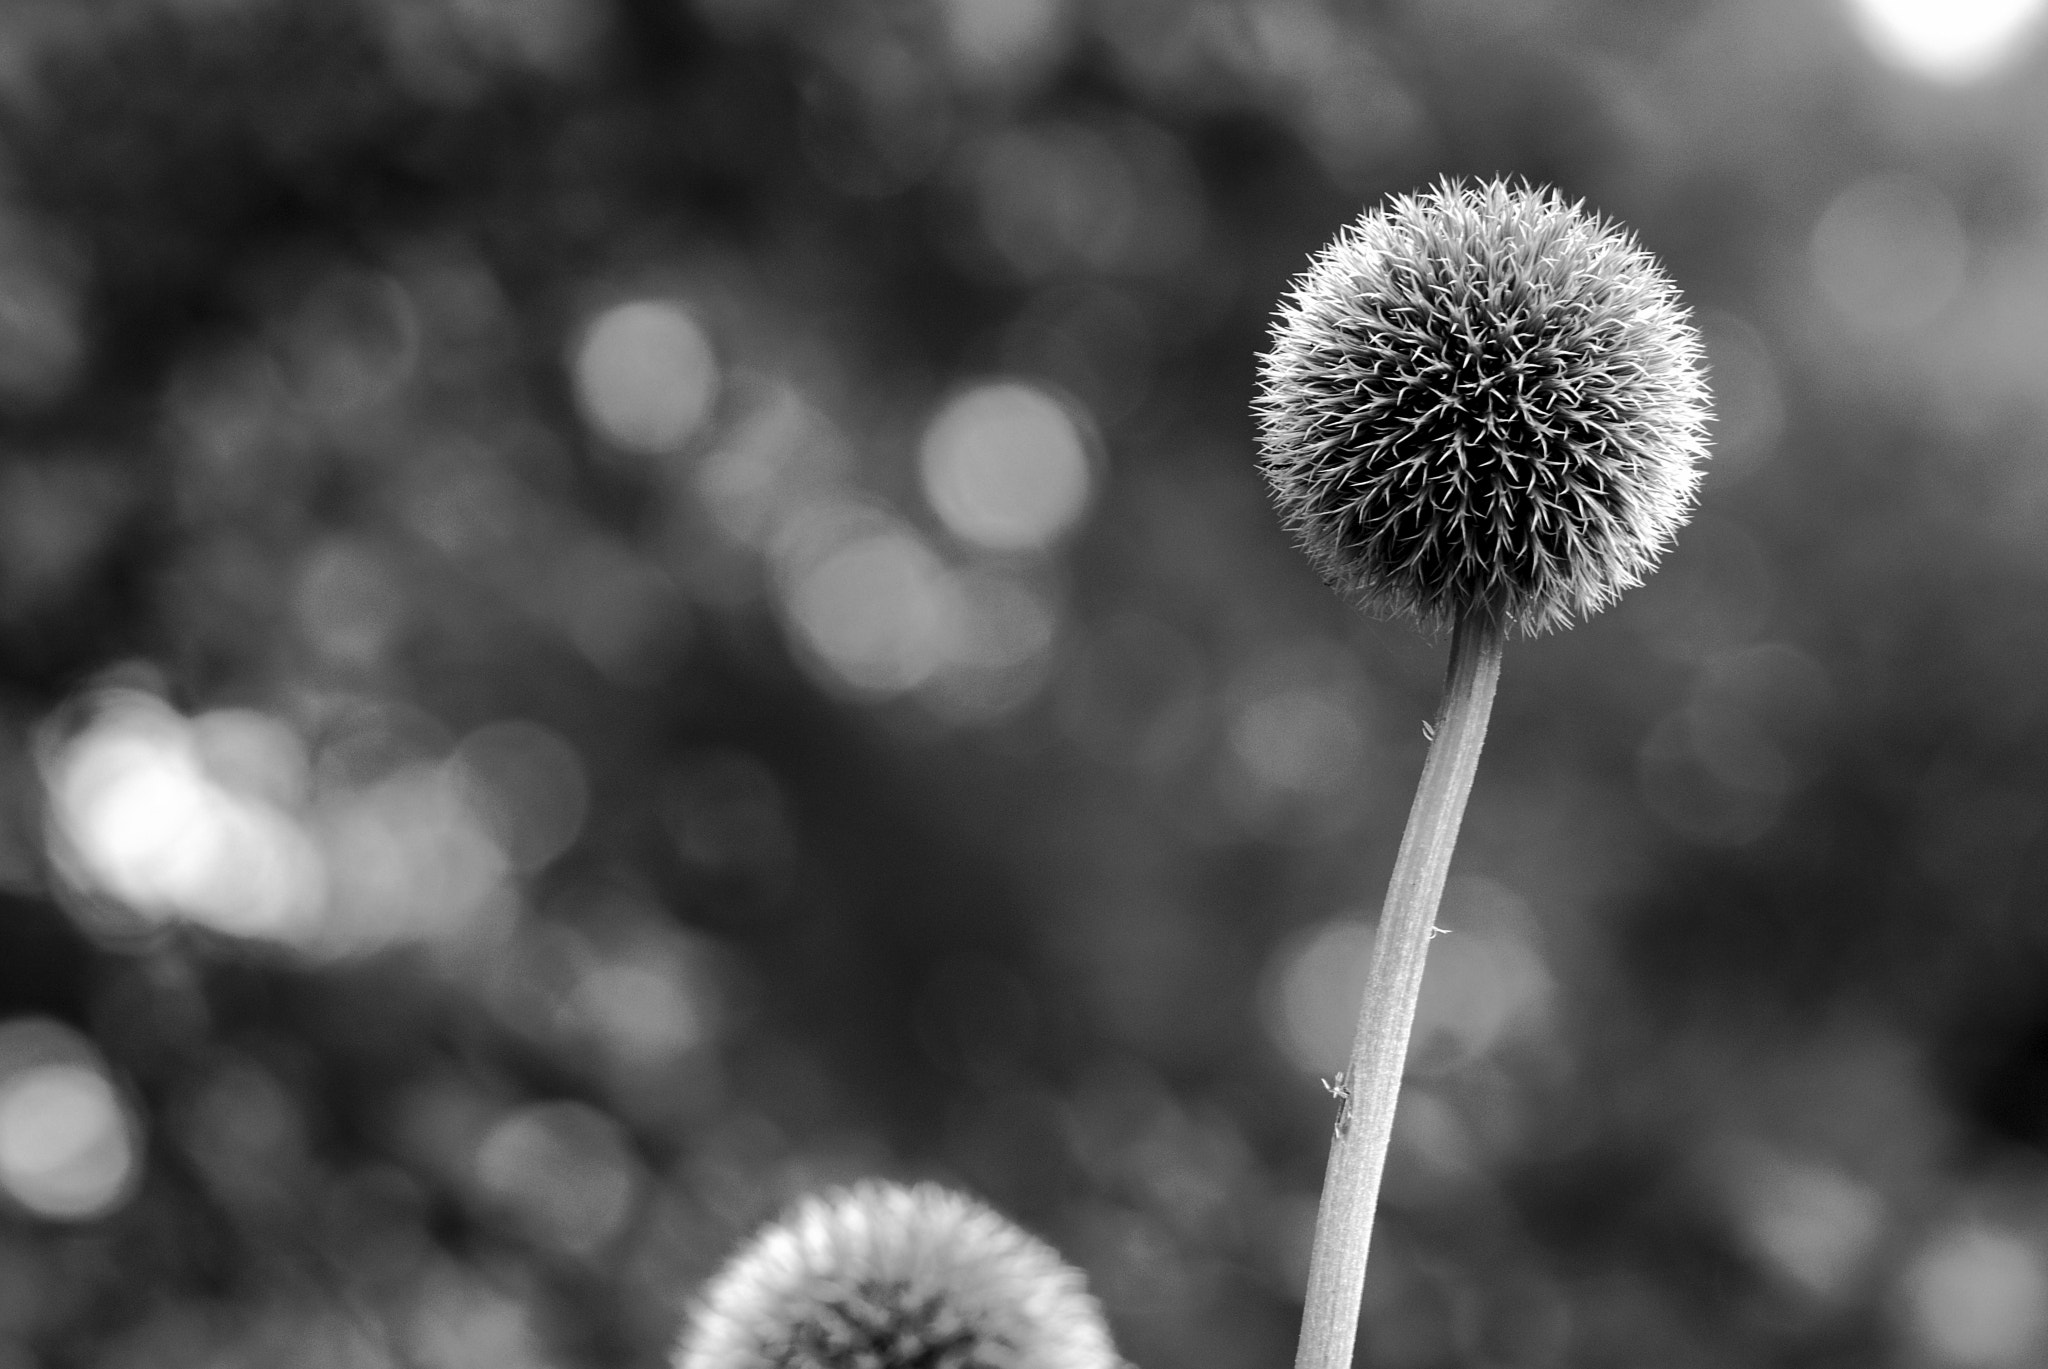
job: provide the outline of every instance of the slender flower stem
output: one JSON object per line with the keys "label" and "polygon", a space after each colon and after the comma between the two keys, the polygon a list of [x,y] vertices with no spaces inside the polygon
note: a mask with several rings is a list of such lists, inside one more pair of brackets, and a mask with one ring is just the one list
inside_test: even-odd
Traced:
{"label": "slender flower stem", "polygon": [[1318,1212],[1296,1369],[1351,1369],[1371,1232],[1426,956],[1452,853],[1481,751],[1501,666],[1504,632],[1495,616],[1476,610],[1463,615],[1456,624],[1444,693],[1422,776],[1401,843],[1379,924]]}

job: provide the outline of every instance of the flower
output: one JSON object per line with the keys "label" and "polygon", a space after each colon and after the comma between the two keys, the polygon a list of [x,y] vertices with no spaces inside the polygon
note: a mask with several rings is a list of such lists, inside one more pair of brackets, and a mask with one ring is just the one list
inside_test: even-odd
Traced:
{"label": "flower", "polygon": [[1449,180],[1365,214],[1317,254],[1282,305],[1256,405],[1264,470],[1284,519],[1324,578],[1372,611],[1441,629],[1473,609],[1529,635],[1595,612],[1646,575],[1690,513],[1709,409],[1700,342],[1670,279],[1625,230],[1548,190],[1496,181],[1474,186]]}
{"label": "flower", "polygon": [[1086,1293],[1083,1277],[1047,1246],[977,1201],[936,1186],[865,1182],[848,1189],[807,1198],[740,1249],[701,1294],[674,1362],[676,1369],[1121,1369],[1096,1301]]}

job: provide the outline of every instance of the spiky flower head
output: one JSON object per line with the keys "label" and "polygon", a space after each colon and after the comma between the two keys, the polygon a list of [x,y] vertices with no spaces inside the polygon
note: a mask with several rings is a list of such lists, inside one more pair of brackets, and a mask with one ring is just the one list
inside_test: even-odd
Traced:
{"label": "spiky flower head", "polygon": [[1374,612],[1445,628],[1470,609],[1488,613],[1505,628],[1533,635],[1597,611],[1646,574],[1690,513],[1709,410],[1699,339],[1669,277],[1624,229],[1549,190],[1494,181],[1474,186],[1448,180],[1364,214],[1317,254],[1282,305],[1257,404],[1264,469],[1284,519],[1324,578]]}
{"label": "spiky flower head", "polygon": [[675,1359],[675,1369],[1119,1369],[1122,1363],[1082,1277],[1045,1244],[973,1199],[936,1186],[869,1183],[806,1199],[739,1250],[702,1293]]}

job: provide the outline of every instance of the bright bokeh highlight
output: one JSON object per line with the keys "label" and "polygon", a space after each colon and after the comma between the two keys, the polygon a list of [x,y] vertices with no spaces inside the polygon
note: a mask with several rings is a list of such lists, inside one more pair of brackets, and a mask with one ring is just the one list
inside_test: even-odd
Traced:
{"label": "bright bokeh highlight", "polygon": [[1042,391],[1018,382],[981,385],[954,398],[937,413],[924,433],[920,449],[922,478],[928,501],[949,530],[964,540],[995,552],[1040,550],[1073,526],[1088,506],[1092,480],[1085,439],[1068,408]]}
{"label": "bright bokeh highlight", "polygon": [[511,719],[480,728],[446,757],[423,755],[401,760],[373,774],[349,777],[345,766],[329,766],[323,780],[296,731],[254,710],[221,709],[188,719],[151,694],[114,690],[96,701],[87,723],[54,749],[46,766],[53,859],[74,887],[99,900],[85,914],[104,926],[109,905],[147,923],[187,922],[234,936],[278,942],[324,956],[355,954],[406,941],[451,941],[479,932],[507,907],[512,878],[541,869],[573,844],[582,828],[589,795],[580,760],[566,740],[540,725]]}
{"label": "bright bokeh highlight", "polygon": [[1882,57],[1908,70],[1938,80],[1965,81],[1986,75],[2014,54],[2040,16],[2044,0],[1851,0],[1850,8],[1864,37]]}
{"label": "bright bokeh highlight", "polygon": [[571,363],[576,393],[587,420],[614,445],[646,456],[677,451],[705,421],[718,390],[720,368],[709,340],[689,311],[669,301],[641,300],[614,306],[590,322],[575,348]]}
{"label": "bright bokeh highlight", "polygon": [[2048,1273],[2040,1248],[2017,1234],[1974,1223],[1948,1232],[1923,1251],[1907,1273],[1907,1300],[1915,1332],[1940,1364],[1957,1366],[2014,1366],[2039,1363],[2048,1337]]}
{"label": "bright bokeh highlight", "polygon": [[88,1221],[112,1211],[131,1193],[137,1166],[134,1123],[91,1047],[66,1028],[42,1019],[19,1019],[0,1026],[0,1188],[18,1205],[41,1218],[62,1221]]}
{"label": "bright bokeh highlight", "polygon": [[188,721],[159,700],[138,692],[116,692],[105,697],[92,722],[61,749],[49,771],[50,809],[60,864],[86,889],[109,896],[148,919],[186,919],[233,935],[294,936],[316,917],[326,890],[322,856],[278,802],[295,786],[306,762],[294,735],[262,716],[235,709]]}

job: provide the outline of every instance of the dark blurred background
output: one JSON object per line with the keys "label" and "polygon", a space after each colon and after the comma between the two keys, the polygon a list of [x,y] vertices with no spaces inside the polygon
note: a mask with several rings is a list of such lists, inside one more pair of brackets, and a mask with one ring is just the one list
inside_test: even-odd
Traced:
{"label": "dark blurred background", "polygon": [[2048,1363],[2048,109],[2039,0],[845,0],[5,0],[0,41],[0,1369],[653,1369],[691,1291],[735,1241],[803,1188],[871,1173],[957,1182],[1046,1235],[1089,1272],[1126,1353],[1144,1369],[1248,1369],[1290,1362],[1311,1218],[1369,929],[1421,758],[1444,647],[1357,616],[1318,585],[1265,506],[1246,407],[1272,304],[1309,253],[1366,204],[1448,173],[1547,180],[1634,226],[1699,311],[1720,413],[1699,515],[1653,581],[1577,631],[1513,647],[1433,960],[1369,1284],[1359,1362],[1388,1369],[2030,1366]]}

